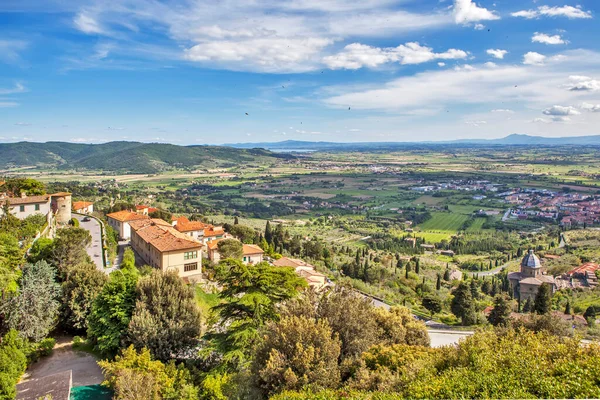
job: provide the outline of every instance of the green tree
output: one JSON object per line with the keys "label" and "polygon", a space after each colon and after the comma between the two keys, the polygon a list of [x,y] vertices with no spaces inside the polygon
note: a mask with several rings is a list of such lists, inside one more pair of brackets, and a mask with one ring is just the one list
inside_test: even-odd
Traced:
{"label": "green tree", "polygon": [[250,244],[255,243],[258,237],[257,232],[253,228],[243,225],[235,224],[233,225],[229,225],[228,228],[229,233],[230,233],[237,238],[243,243]]}
{"label": "green tree", "polygon": [[429,346],[430,341],[425,324],[421,321],[416,321],[408,308],[404,307],[395,306],[387,310],[383,308],[373,308],[374,317],[378,330],[377,337],[374,343],[387,344],[385,345],[402,344]]}
{"label": "green tree", "polygon": [[497,295],[494,300],[494,307],[491,311],[487,318],[490,323],[495,326],[506,326],[509,324],[510,320],[511,309],[510,304],[507,300],[505,296],[501,295]]}
{"label": "green tree", "polygon": [[530,298],[529,299],[528,297],[523,306],[522,312],[524,313],[528,313],[533,311],[533,304]]}
{"label": "green tree", "polygon": [[446,268],[445,272],[444,270],[444,275],[443,279],[446,281],[450,281],[450,269],[448,268]]}
{"label": "green tree", "polygon": [[438,292],[441,288],[441,276],[438,272],[437,276],[436,285],[436,289]]}
{"label": "green tree", "polygon": [[62,324],[67,330],[86,331],[88,327],[87,321],[93,305],[96,298],[101,291],[108,279],[105,273],[98,270],[93,263],[85,264],[74,270],[62,284],[61,318]]}
{"label": "green tree", "polygon": [[319,388],[329,388],[336,387],[340,380],[340,373],[338,365],[338,360],[340,353],[340,342],[337,335],[333,333],[326,320],[316,320],[306,317],[283,317],[280,321],[269,323],[265,332],[265,338],[258,347],[251,368],[256,384],[266,396],[285,390],[298,390],[306,387]]}
{"label": "green tree", "polygon": [[151,275],[140,278],[137,284],[136,293],[136,305],[128,327],[128,342],[140,349],[147,347],[155,358],[165,361],[191,348],[197,344],[201,333],[201,315],[200,310],[196,302],[194,292],[191,287],[186,286],[176,272],[165,272],[158,270],[154,270]]}
{"label": "green tree", "polygon": [[27,366],[27,359],[24,350],[26,346],[24,340],[19,335],[17,331],[13,329],[6,333],[0,340],[0,399],[5,400],[14,399],[16,396],[16,385],[19,380],[25,371]]}
{"label": "green tree", "polygon": [[17,280],[20,274],[20,272],[18,268],[22,261],[23,253],[16,238],[8,233],[0,233],[0,295],[8,293],[14,293],[17,289]]}
{"label": "green tree", "polygon": [[457,288],[453,292],[453,297],[451,301],[451,312],[457,317],[461,319],[462,325],[473,325],[476,321],[476,312],[474,306],[470,288],[465,282],[461,282]]}
{"label": "green tree", "polygon": [[422,301],[422,304],[431,314],[432,319],[434,315],[442,311],[442,300],[435,296],[425,296]]}
{"label": "green tree", "polygon": [[229,258],[242,260],[243,254],[243,244],[239,240],[233,239],[225,239],[220,241],[219,241],[217,245],[220,256],[224,260]]}
{"label": "green tree", "polygon": [[135,290],[139,274],[135,268],[126,267],[111,273],[108,280],[94,301],[88,320],[88,337],[94,345],[96,350],[107,356],[114,356],[118,351],[125,337],[135,305]]}
{"label": "green tree", "polygon": [[158,209],[148,214],[150,218],[159,219],[161,219],[170,223],[172,219],[172,215],[170,212],[163,210]]}
{"label": "green tree", "polygon": [[224,361],[230,366],[235,366],[246,361],[250,353],[252,346],[256,344],[259,338],[258,329],[269,321],[275,321],[279,319],[278,304],[297,296],[299,289],[306,287],[306,283],[302,278],[298,277],[292,268],[274,267],[265,262],[254,265],[245,265],[239,260],[229,259],[222,263],[225,270],[217,275],[218,282],[223,288],[219,296],[222,303],[214,307],[221,318],[208,337],[214,346],[223,356]]}
{"label": "green tree", "polygon": [[533,311],[538,314],[545,314],[551,311],[551,290],[548,284],[542,284],[539,288],[534,301],[533,307]]}
{"label": "green tree", "polygon": [[52,258],[52,262],[58,269],[61,280],[65,280],[70,272],[80,263],[90,260],[86,248],[91,242],[91,235],[85,228],[63,228],[58,230],[56,237],[53,243]]}
{"label": "green tree", "polygon": [[152,359],[151,352],[145,347],[138,352],[131,346],[122,351],[121,355],[117,355],[114,361],[105,360],[98,362],[105,376],[103,384],[111,388],[115,394],[114,399],[124,400],[149,399],[155,400],[164,399],[173,399],[194,400],[198,398],[198,390],[191,382],[190,372],[181,366],[176,366],[173,360],[165,365],[160,361]]}
{"label": "green tree", "polygon": [[28,178],[9,178],[5,180],[4,187],[8,193],[15,197],[20,197],[23,192],[28,196],[33,196],[42,195],[46,193],[45,188],[43,183],[34,179]]}
{"label": "green tree", "polygon": [[56,271],[54,267],[44,261],[40,261],[34,264],[26,264],[23,268],[23,273],[19,281],[19,288],[15,296],[9,299],[3,307],[6,313],[6,321],[9,328],[17,330],[21,336],[36,342],[45,338],[55,325],[59,308],[60,285],[55,282]]}
{"label": "green tree", "polygon": [[273,244],[273,235],[269,220],[266,223],[264,235],[265,240],[270,244]]}
{"label": "green tree", "polygon": [[564,313],[567,315],[571,315],[571,306],[570,299],[569,301],[568,299],[566,304]]}

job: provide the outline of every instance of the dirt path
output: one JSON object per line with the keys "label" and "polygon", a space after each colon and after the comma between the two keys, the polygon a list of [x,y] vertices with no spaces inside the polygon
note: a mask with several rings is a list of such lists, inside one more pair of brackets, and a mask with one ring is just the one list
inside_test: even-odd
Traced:
{"label": "dirt path", "polygon": [[58,338],[52,355],[41,360],[29,367],[21,381],[23,382],[40,378],[53,374],[64,371],[72,370],[72,380],[73,387],[93,385],[101,383],[103,379],[102,371],[96,362],[96,358],[92,355],[81,351],[73,350],[72,345],[72,337],[63,337]]}

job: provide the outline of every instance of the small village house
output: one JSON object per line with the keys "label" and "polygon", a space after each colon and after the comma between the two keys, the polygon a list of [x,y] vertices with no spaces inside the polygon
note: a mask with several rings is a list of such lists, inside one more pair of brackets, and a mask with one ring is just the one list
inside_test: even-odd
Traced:
{"label": "small village house", "polygon": [[73,202],[73,210],[75,213],[84,214],[90,214],[94,212],[94,204],[93,202],[81,201],[75,201],[77,202]]}
{"label": "small village house", "polygon": [[317,272],[314,266],[302,260],[287,257],[283,257],[273,262],[273,266],[286,267],[293,267],[296,273],[307,281],[308,285],[318,291],[324,288],[328,284],[326,276],[324,274]]}
{"label": "small village house", "polygon": [[173,228],[171,224],[161,219],[141,219],[129,222],[131,233],[131,247],[148,265],[166,272],[171,271],[176,271],[180,277],[190,281],[200,281],[202,271],[202,251],[203,245],[199,242]]}
{"label": "small village house", "polygon": [[[250,244],[243,244],[243,249],[242,262],[246,264],[255,264],[259,263],[263,261],[264,251],[258,246]],[[221,258],[218,247],[219,242],[224,239],[219,239],[211,241],[206,244],[207,247],[208,257],[211,261],[216,263],[220,262]]]}
{"label": "small village house", "polygon": [[130,223],[139,220],[150,219],[148,215],[147,215],[126,210],[116,212],[107,214],[108,225],[117,231],[120,239],[125,240],[130,239],[131,235]]}

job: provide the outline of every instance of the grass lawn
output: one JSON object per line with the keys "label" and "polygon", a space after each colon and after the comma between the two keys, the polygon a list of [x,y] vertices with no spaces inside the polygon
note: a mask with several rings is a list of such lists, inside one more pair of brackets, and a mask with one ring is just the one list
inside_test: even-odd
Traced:
{"label": "grass lawn", "polygon": [[219,298],[217,293],[208,293],[203,290],[200,286],[196,286],[196,292],[195,294],[196,300],[201,310],[202,319],[206,321],[209,316],[211,312],[211,308],[219,304]]}
{"label": "grass lawn", "polygon": [[461,214],[457,213],[433,212],[431,218],[418,226],[423,231],[437,231],[454,232],[458,231],[469,217],[468,215]]}
{"label": "grass lawn", "polygon": [[486,220],[486,218],[475,218],[473,222],[469,228],[468,227],[467,232],[478,232],[482,230],[483,230],[483,225],[485,224]]}

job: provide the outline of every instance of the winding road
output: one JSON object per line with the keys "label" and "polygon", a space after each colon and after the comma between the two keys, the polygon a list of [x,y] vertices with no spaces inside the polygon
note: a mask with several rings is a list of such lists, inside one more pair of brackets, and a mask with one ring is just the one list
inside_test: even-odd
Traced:
{"label": "winding road", "polygon": [[94,218],[89,217],[89,221],[83,221],[86,217],[85,215],[73,214],[73,217],[77,219],[80,223],[80,227],[85,229],[89,231],[92,238],[90,245],[86,249],[87,253],[95,264],[98,270],[105,272],[104,264],[102,254],[102,233],[101,229],[100,222]]}

